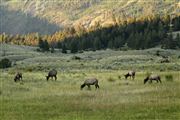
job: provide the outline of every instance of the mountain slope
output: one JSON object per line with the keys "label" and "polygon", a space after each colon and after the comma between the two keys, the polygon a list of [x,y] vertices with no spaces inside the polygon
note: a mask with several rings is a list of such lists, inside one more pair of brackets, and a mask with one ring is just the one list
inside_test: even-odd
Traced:
{"label": "mountain slope", "polygon": [[1,7],[0,10],[0,27],[1,25],[0,33],[5,33],[3,32],[10,34],[22,34],[33,33],[37,32],[41,34],[50,34],[54,33],[58,30],[60,30],[59,26],[58,26],[55,24],[50,23],[46,20],[41,19],[37,17],[32,16],[28,14],[25,14],[20,11],[10,11],[3,7]]}
{"label": "mountain slope", "polygon": [[148,16],[154,14],[179,14],[180,12],[180,4],[179,0],[118,0],[120,1],[114,0],[59,0],[49,0],[51,1],[41,0],[2,0],[1,4],[2,6],[6,6],[9,10],[18,10],[24,13],[27,13],[33,16],[40,17],[38,18],[45,19],[51,23],[56,24],[61,27],[73,26],[77,26],[81,25],[88,28],[95,25],[96,23],[100,23],[102,26],[106,26],[110,24],[114,24],[115,19],[125,19],[131,17],[137,17]]}

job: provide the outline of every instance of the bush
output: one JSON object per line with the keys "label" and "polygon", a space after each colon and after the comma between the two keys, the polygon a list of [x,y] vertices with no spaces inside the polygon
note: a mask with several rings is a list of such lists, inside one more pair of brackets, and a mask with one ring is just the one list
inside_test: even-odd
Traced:
{"label": "bush", "polygon": [[158,49],[156,52],[156,56],[160,56],[160,51]]}
{"label": "bush", "polygon": [[50,50],[51,53],[54,53],[55,51],[53,46]]}
{"label": "bush", "polygon": [[169,74],[170,75],[165,75],[166,82],[167,81],[173,81],[173,75]]}
{"label": "bush", "polygon": [[39,48],[36,49],[37,52],[41,52],[41,49]]}
{"label": "bush", "polygon": [[81,57],[77,56],[74,56],[73,55],[72,60],[81,60]]}
{"label": "bush", "polygon": [[118,79],[122,80],[121,79],[121,76],[119,74]]}
{"label": "bush", "polygon": [[110,76],[107,80],[110,82],[116,82],[114,81],[116,80],[111,77]]}
{"label": "bush", "polygon": [[5,58],[1,60],[0,63],[0,68],[6,68],[11,67],[12,62],[8,59],[6,58]]}

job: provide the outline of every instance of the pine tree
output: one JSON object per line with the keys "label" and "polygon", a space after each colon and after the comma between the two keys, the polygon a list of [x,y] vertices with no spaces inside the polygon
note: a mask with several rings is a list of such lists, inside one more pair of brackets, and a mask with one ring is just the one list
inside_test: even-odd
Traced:
{"label": "pine tree", "polygon": [[108,43],[108,48],[113,49],[113,41],[111,39]]}
{"label": "pine tree", "polygon": [[44,42],[44,46],[43,50],[45,51],[49,51],[49,45],[46,39]]}
{"label": "pine tree", "polygon": [[75,53],[78,52],[78,42],[76,40],[72,40],[70,44],[70,47],[71,53]]}
{"label": "pine tree", "polygon": [[62,47],[62,53],[67,53],[67,49],[65,44],[63,42]]}
{"label": "pine tree", "polygon": [[62,47],[62,42],[60,41],[58,41],[57,46],[58,49],[61,49]]}
{"label": "pine tree", "polygon": [[101,42],[99,38],[97,36],[94,40],[94,44],[93,42],[94,46],[95,51],[96,50],[100,50],[101,48],[102,43]]}
{"label": "pine tree", "polygon": [[178,33],[176,37],[177,45],[178,48],[180,48],[180,34]]}
{"label": "pine tree", "polygon": [[42,39],[40,38],[39,37],[39,41],[38,45],[40,49],[43,49],[44,47],[44,43]]}

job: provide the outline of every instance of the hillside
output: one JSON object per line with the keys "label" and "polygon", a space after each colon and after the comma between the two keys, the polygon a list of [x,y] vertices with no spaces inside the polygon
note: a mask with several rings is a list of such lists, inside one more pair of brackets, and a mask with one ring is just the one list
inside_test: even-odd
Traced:
{"label": "hillside", "polygon": [[[143,17],[148,16],[154,14],[172,14],[170,15],[179,14],[180,12],[180,4],[179,0],[123,0],[119,1],[115,0],[59,0],[61,1],[55,0],[51,1],[39,0],[2,0],[1,5],[1,6],[5,6],[8,10],[13,11],[19,11],[23,14],[28,14],[34,17],[37,17],[41,19],[46,20],[50,23],[58,25],[60,27],[75,26],[75,27],[79,26],[83,26],[87,28],[88,28],[95,25],[95,24],[99,23],[103,26],[108,26],[106,25],[114,24],[114,22],[120,19],[125,19],[131,17]],[[13,20],[7,22],[9,25],[14,25],[18,21],[14,21]],[[21,18],[19,22],[23,21],[27,18]],[[15,19],[20,16],[13,16],[13,18],[11,19]],[[2,25],[7,24],[2,21]],[[14,33],[15,29],[14,31],[10,31],[10,33]],[[11,27],[13,26],[9,26],[7,27]],[[26,25],[21,25],[24,26]]]}
{"label": "hillside", "polygon": [[35,33],[37,32],[41,34],[52,34],[61,29],[60,28],[60,27],[55,24],[51,23],[44,19],[40,19],[39,17],[35,17],[29,14],[22,13],[21,11],[10,11],[5,8],[6,7],[1,7],[0,10],[0,20],[1,18],[0,27],[1,25],[0,33],[5,33],[3,32],[10,34],[20,34]]}
{"label": "hillside", "polygon": [[[55,49],[55,51],[53,54],[48,52],[38,52],[36,51],[37,47],[34,47],[19,45],[1,44],[0,55],[0,60],[4,58],[10,59],[13,63],[17,63],[11,67],[16,70],[19,69],[24,71],[28,71],[30,69],[37,70],[46,70],[50,68],[55,68],[61,71],[61,70],[68,71],[76,71],[83,70],[81,71],[96,70],[122,70],[135,69],[140,71],[146,69],[144,70],[153,71],[155,70],[160,71],[158,70],[165,71],[167,70],[172,71],[179,71],[180,69],[180,54],[179,50],[166,50],[158,48],[154,48],[143,50],[135,50],[121,51],[106,49],[108,50],[100,50],[95,52],[93,51],[85,51],[84,53],[70,54],[72,53],[66,54],[61,53],[58,49]],[[168,56],[170,61],[170,63],[161,63],[161,60],[163,60],[162,56]],[[76,61],[75,56],[79,57],[81,59]],[[156,55],[157,51],[159,51],[159,56]]]}

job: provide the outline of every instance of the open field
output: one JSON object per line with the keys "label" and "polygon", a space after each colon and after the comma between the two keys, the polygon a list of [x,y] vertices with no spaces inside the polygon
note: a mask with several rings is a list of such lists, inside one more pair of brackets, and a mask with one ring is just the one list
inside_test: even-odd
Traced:
{"label": "open field", "polygon": [[[1,84],[0,89],[0,118],[3,120],[137,120],[148,120],[152,119],[161,120],[176,120],[180,119],[180,63],[180,51],[170,50],[164,50],[157,48],[145,50],[116,51],[108,50],[75,54],[62,54],[57,51],[53,54],[49,53],[43,53],[35,52],[36,48],[30,47],[10,45],[3,45],[0,52],[1,58],[7,58],[17,62],[13,62],[13,67],[5,70],[1,70],[0,81]],[[87,90],[87,88],[80,90],[80,85],[84,82],[84,78],[95,77],[99,79],[100,90],[95,90],[94,86],[91,87],[92,90]],[[162,84],[154,82],[151,84],[143,84],[143,79],[146,77],[147,73],[155,73],[160,74],[162,80]],[[45,77],[48,71],[53,68],[57,69],[58,73],[58,77],[57,81],[52,80],[46,81]],[[129,79],[125,80],[123,75],[130,69],[136,70],[137,75],[134,81]],[[23,84],[18,83],[14,83],[13,78],[17,70],[23,73]],[[160,63],[162,57],[156,55],[156,50],[159,50],[161,55],[168,55],[171,63]],[[172,76],[172,79],[168,79],[167,76]],[[77,60],[76,56],[80,57],[80,60]]]}

